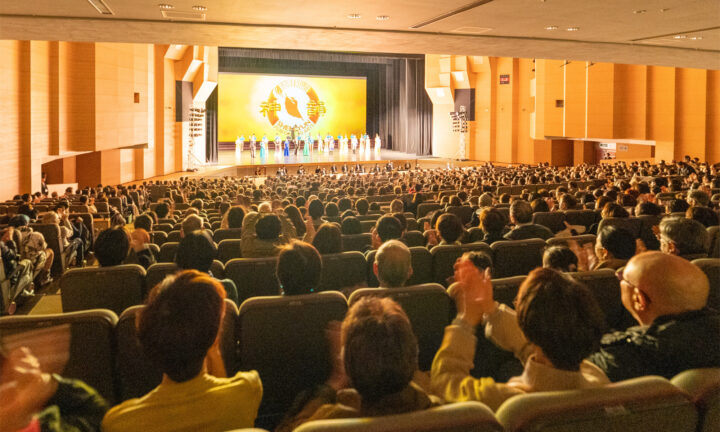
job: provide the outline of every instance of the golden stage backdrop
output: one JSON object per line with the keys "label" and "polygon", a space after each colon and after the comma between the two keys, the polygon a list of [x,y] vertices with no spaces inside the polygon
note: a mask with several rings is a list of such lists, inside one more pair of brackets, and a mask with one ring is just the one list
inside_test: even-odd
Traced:
{"label": "golden stage backdrop", "polygon": [[238,136],[244,136],[247,140],[254,133],[259,141],[264,134],[272,141],[277,134],[283,139],[294,129],[296,134],[308,134],[325,136],[329,133],[335,136],[342,134],[361,136],[366,130],[366,78],[268,75],[221,73],[218,79],[218,125],[220,142],[234,142]]}

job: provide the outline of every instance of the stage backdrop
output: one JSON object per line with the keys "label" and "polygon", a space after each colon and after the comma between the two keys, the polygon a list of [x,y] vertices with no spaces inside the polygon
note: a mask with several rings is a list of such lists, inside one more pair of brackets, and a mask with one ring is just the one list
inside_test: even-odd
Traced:
{"label": "stage backdrop", "polygon": [[253,132],[259,141],[264,134],[272,141],[277,134],[284,138],[292,134],[293,129],[296,134],[328,135],[353,134],[360,136],[366,132],[366,79],[362,77],[327,77],[292,75],[266,75],[227,73],[220,73],[218,79],[218,115],[219,139],[221,143],[234,142],[238,136],[244,136],[247,140]]}

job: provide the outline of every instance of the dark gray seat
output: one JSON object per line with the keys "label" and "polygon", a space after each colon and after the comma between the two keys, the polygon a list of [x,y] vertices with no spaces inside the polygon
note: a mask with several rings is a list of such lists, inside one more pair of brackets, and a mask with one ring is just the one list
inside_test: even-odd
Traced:
{"label": "dark gray seat", "polygon": [[126,308],[142,303],[145,295],[145,279],[146,273],[142,266],[134,264],[125,264],[111,267],[69,269],[60,279],[61,300],[64,313],[68,312],[100,308],[111,310],[117,314],[121,314]]}
{"label": "dark gray seat", "polygon": [[225,239],[220,241],[218,245],[218,258],[221,262],[226,263],[233,259],[242,257],[241,240],[237,239]]}
{"label": "dark gray seat", "polygon": [[[163,281],[166,276],[176,273],[179,269],[175,263],[154,263],[146,271],[146,283],[145,283],[148,292],[159,283]],[[210,271],[214,277],[220,279],[224,278],[224,267],[221,261],[214,260],[211,266]]]}
{"label": "dark gray seat", "polygon": [[213,239],[217,244],[223,240],[228,239],[241,239],[241,235],[242,231],[241,228],[231,228],[227,229],[217,229],[213,234]]}
{"label": "dark gray seat", "polygon": [[677,387],[689,394],[698,409],[700,420],[698,428],[698,432],[718,432],[720,429],[720,368],[705,368],[701,369],[693,369],[682,372],[671,379],[671,382]]}
{"label": "dark gray seat", "polygon": [[710,288],[707,305],[716,309],[720,310],[720,258],[702,258],[691,261],[692,263],[698,266],[707,276],[709,280]]}
{"label": "dark gray seat", "polygon": [[592,271],[569,273],[572,277],[586,285],[593,294],[605,315],[608,329],[619,330],[623,330],[631,326],[636,325],[636,322],[622,304],[620,284],[614,270],[610,269],[601,269]]}
{"label": "dark gray seat", "polygon": [[365,257],[362,253],[355,251],[349,251],[336,254],[328,254],[322,255],[322,271],[320,284],[318,288],[320,291],[335,290],[341,290],[345,288],[367,287],[366,274],[366,262]]}
{"label": "dark gray seat", "polygon": [[433,259],[432,272],[433,274],[432,281],[447,287],[448,283],[447,279],[453,275],[454,271],[453,267],[456,260],[464,253],[470,251],[481,251],[486,253],[492,258],[492,251],[488,245],[484,243],[479,242],[477,243],[470,243],[462,245],[441,245],[433,247],[430,252]]}
{"label": "dark gray seat", "polygon": [[343,251],[356,251],[363,252],[367,248],[371,246],[372,241],[372,237],[370,233],[360,233],[362,234],[346,235],[342,234],[342,245]]}
{"label": "dark gray seat", "polygon": [[160,246],[160,253],[158,259],[159,262],[169,263],[170,262],[174,262],[176,253],[180,243],[174,242],[166,242]]}
{"label": "dark gray seat", "polygon": [[243,301],[252,297],[261,296],[272,296],[280,294],[280,286],[276,276],[277,257],[267,257],[265,258],[240,258],[232,259],[225,264],[225,277],[231,279],[236,285],[238,292],[238,303],[242,304]]}
{"label": "dark gray seat", "polygon": [[546,244],[544,240],[540,239],[528,239],[524,240],[497,241],[491,245],[493,261],[493,275],[498,278],[520,275],[526,275],[535,268],[542,266],[542,257]]}
{"label": "dark gray seat", "polygon": [[537,224],[544,226],[548,228],[554,233],[564,230],[566,228],[564,224],[565,220],[565,213],[557,211],[558,212],[537,212],[533,213],[532,218],[532,223]]}

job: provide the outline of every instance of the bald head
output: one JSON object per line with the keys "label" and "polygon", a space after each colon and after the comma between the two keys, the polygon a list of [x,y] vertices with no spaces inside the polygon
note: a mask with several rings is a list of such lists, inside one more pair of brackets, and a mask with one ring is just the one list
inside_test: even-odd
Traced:
{"label": "bald head", "polygon": [[673,314],[702,309],[706,304],[709,292],[709,282],[705,273],[693,264],[677,256],[658,252],[647,252],[634,256],[625,268],[623,276],[627,283],[622,284],[623,304],[642,324],[649,324],[656,318],[663,315]]}
{"label": "bald head", "polygon": [[374,267],[376,275],[380,283],[381,287],[402,287],[412,274],[411,259],[411,253],[408,247],[403,243],[397,240],[389,240],[382,245],[376,253]]}

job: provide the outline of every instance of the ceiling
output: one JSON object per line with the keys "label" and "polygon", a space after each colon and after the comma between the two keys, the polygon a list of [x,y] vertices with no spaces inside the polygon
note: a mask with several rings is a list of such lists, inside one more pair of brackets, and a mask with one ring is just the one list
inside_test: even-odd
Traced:
{"label": "ceiling", "polygon": [[[433,0],[241,0],[104,0],[114,15],[102,15],[86,0],[6,0],[0,3],[0,38],[5,39],[169,43],[244,47],[399,53],[485,55],[599,61],[720,69],[720,0],[447,0],[440,2]],[[178,15],[173,20],[164,17],[158,5],[162,1],[174,6],[166,12]],[[195,5],[206,6],[206,11],[192,10]],[[380,15],[390,16],[384,22],[375,18]],[[349,19],[349,14],[359,14],[359,19]]]}

